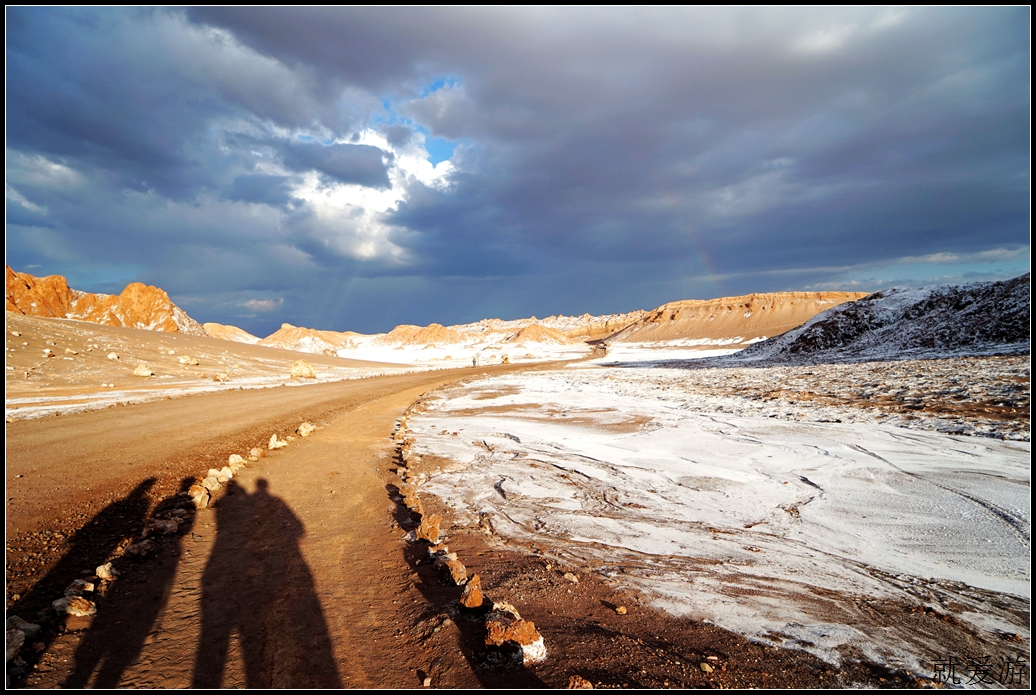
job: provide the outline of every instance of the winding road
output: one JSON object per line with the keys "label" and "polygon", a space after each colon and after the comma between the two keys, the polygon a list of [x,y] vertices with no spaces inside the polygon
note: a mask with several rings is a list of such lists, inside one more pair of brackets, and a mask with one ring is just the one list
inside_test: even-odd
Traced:
{"label": "winding road", "polygon": [[15,573],[27,588],[7,613],[30,616],[61,594],[62,587],[105,560],[113,541],[140,530],[144,489],[151,502],[175,495],[180,479],[223,465],[228,455],[264,445],[273,431],[283,436],[307,419],[322,426],[316,433],[269,454],[239,473],[216,506],[198,511],[188,534],[163,541],[156,553],[138,565],[121,560],[125,575],[114,582],[89,630],[57,635],[26,684],[36,687],[79,686],[138,687],[402,687],[420,685],[417,673],[436,663],[436,686],[461,687],[480,684],[456,649],[427,646],[408,629],[428,601],[417,587],[418,576],[406,560],[403,533],[391,520],[396,508],[389,495],[394,450],[391,436],[403,411],[424,393],[473,375],[521,368],[502,366],[365,379],[327,384],[202,395],[65,416],[7,423],[8,545],[27,544],[34,533],[62,527],[68,540],[42,577]]}

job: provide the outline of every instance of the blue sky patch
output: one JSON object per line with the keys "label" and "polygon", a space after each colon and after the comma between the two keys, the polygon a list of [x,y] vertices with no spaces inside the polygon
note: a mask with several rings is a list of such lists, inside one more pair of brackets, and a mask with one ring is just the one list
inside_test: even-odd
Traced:
{"label": "blue sky patch", "polygon": [[426,138],[425,146],[429,156],[428,159],[433,166],[443,161],[451,159],[458,144],[444,138],[434,137]]}

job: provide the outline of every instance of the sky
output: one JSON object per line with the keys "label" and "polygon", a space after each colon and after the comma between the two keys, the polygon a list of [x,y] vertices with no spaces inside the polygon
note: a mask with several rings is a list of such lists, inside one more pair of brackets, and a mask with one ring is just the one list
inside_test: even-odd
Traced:
{"label": "sky", "polygon": [[285,322],[319,329],[383,332],[399,324],[460,323],[491,317],[625,312],[671,301],[786,290],[875,290],[890,286],[1007,279],[1030,268],[1030,8],[251,8],[6,8],[6,260],[18,272],[65,275],[76,290],[116,293],[131,281],[160,286],[196,320],[234,324],[263,337]]}

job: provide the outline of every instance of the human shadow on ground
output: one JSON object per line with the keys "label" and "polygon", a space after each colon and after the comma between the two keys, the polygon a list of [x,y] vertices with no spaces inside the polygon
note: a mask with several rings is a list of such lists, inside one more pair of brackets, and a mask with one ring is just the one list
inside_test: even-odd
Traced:
{"label": "human shadow on ground", "polygon": [[[541,689],[549,687],[533,670],[521,664],[520,649],[512,643],[501,649],[486,646],[486,628],[482,618],[492,607],[492,600],[487,596],[481,608],[476,610],[463,609],[458,602],[464,589],[446,580],[443,573],[435,568],[428,555],[429,546],[424,540],[407,543],[403,553],[404,559],[420,579],[414,584],[428,602],[428,614],[448,613],[460,632],[460,645],[463,656],[481,685],[488,688]],[[388,483],[386,490],[390,499],[395,503],[394,518],[400,528],[413,532],[420,525],[421,515],[408,509],[402,500],[399,487]],[[404,464],[393,462],[393,469]]]}
{"label": "human shadow on ground", "polygon": [[233,480],[228,483],[226,493],[216,504],[217,535],[203,578],[201,606],[202,632],[195,660],[193,688],[222,688],[233,634],[237,634],[244,662],[246,688],[342,688],[325,619],[310,571],[298,546],[306,528],[284,501],[270,493],[267,480],[259,479],[256,492],[251,494]]}
{"label": "human shadow on ground", "polygon": [[126,537],[141,530],[150,505],[148,493],[156,482],[156,478],[147,478],[139,484],[125,497],[106,506],[72,535],[67,542],[68,549],[57,563],[22,597],[8,611],[8,615],[18,615],[31,619],[38,610],[49,608],[53,600],[62,597],[65,589],[73,580],[83,578],[83,571],[90,571],[107,560]]}
{"label": "human shadow on ground", "polygon": [[127,537],[141,531],[150,505],[149,492],[157,480],[152,477],[141,481],[129,494],[105,507],[68,538],[68,548],[59,561],[23,596],[8,609],[7,616],[17,615],[31,621],[38,621],[44,629],[33,640],[42,644],[43,648],[25,652],[29,670],[53,639],[60,625],[55,625],[52,602],[64,596],[64,591],[74,580],[79,579],[107,560]]}
{"label": "human shadow on ground", "polygon": [[[195,517],[193,503],[185,495],[177,494],[160,501],[152,514],[153,518],[181,518],[177,533],[164,537],[151,535],[155,548],[136,566],[133,560],[123,559],[115,567],[123,575],[114,581],[108,592],[98,603],[98,612],[85,636],[76,649],[74,667],[64,684],[67,689],[88,687],[117,688],[125,671],[140,655],[146,639],[169,600],[183,547],[183,535],[192,532]],[[181,492],[186,491],[194,482],[194,478],[185,478],[181,483]]]}

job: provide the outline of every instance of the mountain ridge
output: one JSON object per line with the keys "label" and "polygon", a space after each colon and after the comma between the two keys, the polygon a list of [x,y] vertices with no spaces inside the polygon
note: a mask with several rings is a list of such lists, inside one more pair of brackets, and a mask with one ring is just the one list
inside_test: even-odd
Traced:
{"label": "mountain ridge", "polygon": [[208,335],[203,327],[172,301],[164,290],[137,282],[131,283],[118,295],[84,292],[69,288],[66,277],[55,275],[38,278],[26,273],[19,273],[6,265],[5,311],[24,315],[78,320],[97,324],[201,336]]}
{"label": "mountain ridge", "polygon": [[120,295],[91,294],[69,288],[66,278],[56,275],[39,278],[7,268],[7,310],[30,315],[73,319],[103,324],[191,334],[316,354],[375,349],[406,350],[437,348],[499,351],[505,346],[549,347],[601,341],[628,343],[656,343],[688,341],[720,342],[731,345],[743,345],[793,329],[828,308],[866,297],[864,292],[792,292],[762,293],[702,300],[682,300],[666,303],[652,310],[603,315],[533,317],[510,320],[488,318],[472,323],[449,326],[433,323],[427,326],[399,325],[388,332],[368,335],[353,332],[314,329],[287,324],[263,339],[233,325],[213,323],[199,324],[171,301],[162,289],[132,282]]}
{"label": "mountain ridge", "polygon": [[1009,280],[1000,281],[937,285],[919,288],[893,288],[873,293],[849,305],[843,305],[817,315],[801,326],[774,338],[757,343],[722,360],[741,363],[796,363],[841,362],[896,358],[921,357],[925,358],[1027,353],[1030,349],[1030,273]]}

